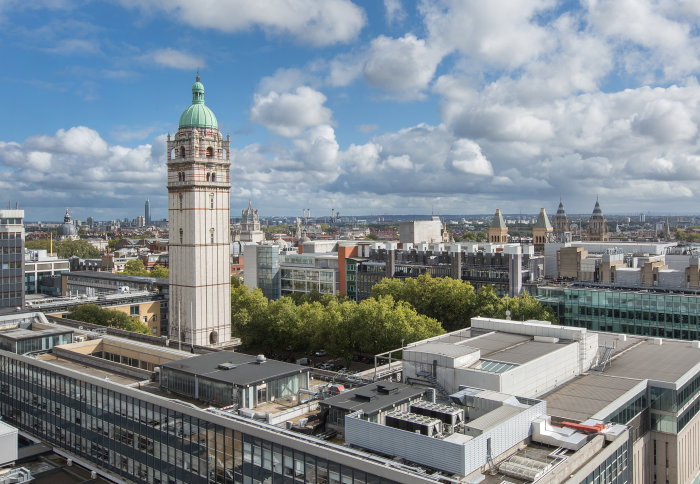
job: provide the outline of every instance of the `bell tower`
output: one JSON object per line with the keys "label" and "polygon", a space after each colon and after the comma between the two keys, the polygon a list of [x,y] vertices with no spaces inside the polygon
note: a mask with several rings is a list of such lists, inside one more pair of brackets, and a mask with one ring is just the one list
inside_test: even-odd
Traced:
{"label": "bell tower", "polygon": [[169,337],[173,341],[205,346],[225,346],[231,339],[229,236],[230,217],[229,213],[230,169],[229,137],[222,139],[214,113],[204,103],[204,88],[198,75],[192,89],[192,104],[183,113],[179,122],[179,128],[173,139],[168,134],[167,145],[169,232],[170,297],[169,304]]}

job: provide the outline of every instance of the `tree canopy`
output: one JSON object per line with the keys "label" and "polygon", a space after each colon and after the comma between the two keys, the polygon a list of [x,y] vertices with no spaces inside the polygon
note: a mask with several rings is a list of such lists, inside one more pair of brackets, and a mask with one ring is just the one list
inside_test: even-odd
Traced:
{"label": "tree canopy", "polygon": [[155,265],[151,270],[149,274],[151,277],[168,279],[169,275],[169,269],[161,265]]}
{"label": "tree canopy", "polygon": [[511,310],[511,319],[518,320],[538,319],[557,322],[552,312],[527,293],[515,298],[506,297],[498,298],[492,286],[485,286],[477,293],[468,282],[447,277],[441,278],[434,278],[427,273],[415,278],[402,279],[387,278],[372,287],[371,297],[391,296],[394,300],[407,302],[418,312],[441,322],[445,330],[451,331],[469,326],[472,317],[477,316],[506,318],[506,310]]}
{"label": "tree canopy", "polygon": [[147,276],[149,275],[143,263],[140,259],[133,259],[126,262],[123,273],[127,275],[140,276]]}
{"label": "tree canopy", "polygon": [[[84,240],[67,240],[61,241],[57,240],[53,240],[53,249],[58,257],[66,259],[75,256],[82,258],[96,258],[100,257],[100,251],[88,242]],[[25,245],[26,249],[39,250],[50,250],[51,242],[49,239],[39,239],[37,240],[27,241]]]}
{"label": "tree canopy", "polygon": [[131,317],[125,313],[120,311],[108,309],[104,309],[94,304],[86,304],[73,309],[66,317],[70,319],[108,327],[112,327],[145,334],[151,334],[148,326],[140,322],[137,318]]}
{"label": "tree canopy", "polygon": [[298,352],[309,352],[324,348],[330,356],[349,358],[356,353],[366,353],[375,354],[399,347],[402,340],[407,343],[427,338],[444,332],[439,322],[432,318],[419,314],[406,302],[397,302],[390,296],[368,299],[359,303],[347,300],[341,301],[334,297],[324,298],[322,302],[302,302],[298,305],[288,296],[269,302],[258,288],[251,292],[245,284],[232,288],[232,310],[233,334],[241,338],[245,346],[269,348],[291,348]]}

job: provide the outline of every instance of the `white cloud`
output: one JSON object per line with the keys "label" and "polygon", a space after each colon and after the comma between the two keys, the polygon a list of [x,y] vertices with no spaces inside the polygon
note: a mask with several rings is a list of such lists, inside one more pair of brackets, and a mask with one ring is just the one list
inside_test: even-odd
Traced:
{"label": "white cloud", "polygon": [[494,174],[492,165],[484,156],[481,151],[479,145],[470,140],[464,139],[460,139],[455,141],[450,151],[450,162],[454,168],[464,173],[468,174],[490,176]]}
{"label": "white cloud", "polygon": [[365,24],[365,15],[363,10],[348,0],[297,0],[292,2],[285,0],[268,0],[264,2],[257,0],[207,0],[206,5],[188,0],[121,0],[122,4],[129,7],[136,7],[145,12],[151,12],[155,15],[160,15],[160,11],[165,11],[184,23],[197,28],[210,28],[231,33],[244,31],[257,27],[272,35],[291,36],[300,42],[318,46],[330,45],[341,42],[347,42],[355,38]]}
{"label": "white cloud", "polygon": [[287,137],[296,137],[301,135],[306,128],[317,126],[331,123],[332,110],[324,106],[326,98],[323,94],[307,86],[300,86],[292,92],[280,93],[272,91],[265,95],[256,94],[250,112],[251,120],[261,124],[274,133]]}
{"label": "white cloud", "polygon": [[154,51],[147,55],[147,58],[159,65],[171,68],[187,70],[192,70],[205,67],[206,65],[203,58],[171,48],[166,48]]}
{"label": "white cloud", "polygon": [[67,130],[59,129],[53,136],[47,135],[39,135],[28,138],[25,142],[24,146],[35,151],[39,151],[83,155],[99,157],[104,157],[108,152],[108,145],[100,136],[96,131],[84,126],[77,126]]}
{"label": "white cloud", "polygon": [[412,99],[421,97],[423,91],[429,84],[442,57],[441,53],[413,35],[409,34],[397,39],[380,36],[373,40],[369,49],[367,61],[364,66],[364,76],[369,84],[391,93],[401,99]]}
{"label": "white cloud", "polygon": [[386,17],[388,24],[400,23],[404,21],[406,17],[406,13],[400,0],[384,0],[384,4]]}

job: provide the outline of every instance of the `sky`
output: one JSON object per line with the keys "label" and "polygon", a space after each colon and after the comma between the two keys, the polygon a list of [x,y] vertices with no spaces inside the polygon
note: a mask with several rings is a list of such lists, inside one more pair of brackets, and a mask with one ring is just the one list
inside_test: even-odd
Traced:
{"label": "sky", "polygon": [[207,104],[216,115],[222,135],[231,134],[231,211],[235,217],[251,200],[262,215],[299,215],[309,207],[313,216],[329,216],[333,208],[342,215],[426,214],[531,213],[544,206],[552,216],[561,196],[568,213],[591,213],[597,196],[605,213],[700,214],[700,84],[700,3],[696,0],[423,0],[201,0],[0,0],[0,84],[4,119],[0,139],[0,203],[18,202],[29,220],[59,220],[68,206],[74,218],[106,220],[142,215],[145,198],[150,198],[154,219],[167,217],[165,137],[176,132],[179,115],[191,104],[191,86],[199,70]]}

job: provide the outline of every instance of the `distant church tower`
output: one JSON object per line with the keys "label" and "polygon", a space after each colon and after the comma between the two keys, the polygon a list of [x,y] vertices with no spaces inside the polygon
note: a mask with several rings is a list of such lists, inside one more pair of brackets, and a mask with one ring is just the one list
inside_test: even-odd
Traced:
{"label": "distant church tower", "polygon": [[178,130],[173,139],[168,135],[167,147],[169,230],[170,290],[169,313],[170,339],[207,346],[225,346],[231,339],[229,234],[230,218],[229,212],[230,168],[229,136],[223,141],[214,113],[204,104],[204,88],[198,76],[192,87],[192,105],[181,114]]}
{"label": "distant church tower", "polygon": [[607,223],[597,198],[592,216],[589,219],[587,230],[587,236],[589,241],[608,241],[609,239]]}
{"label": "distant church tower", "polygon": [[264,232],[261,230],[258,210],[252,208],[252,203],[250,200],[248,208],[242,211],[241,221],[240,240],[242,242],[248,242],[259,243],[265,240]]}
{"label": "distant church tower", "polygon": [[560,203],[555,216],[552,219],[552,223],[555,235],[559,242],[563,242],[565,238],[565,234],[571,230],[569,220],[563,205],[563,203],[560,199]]}
{"label": "distant church tower", "polygon": [[533,243],[535,250],[544,251],[544,247],[546,243],[551,242],[553,229],[547,216],[545,208],[541,208],[538,218],[532,229],[533,237]]}
{"label": "distant church tower", "polygon": [[508,229],[505,223],[501,213],[500,209],[497,209],[493,219],[491,223],[488,228],[488,236],[489,242],[494,243],[508,243]]}

